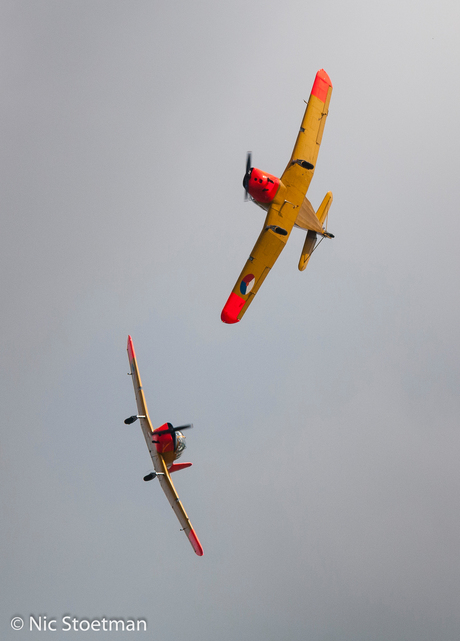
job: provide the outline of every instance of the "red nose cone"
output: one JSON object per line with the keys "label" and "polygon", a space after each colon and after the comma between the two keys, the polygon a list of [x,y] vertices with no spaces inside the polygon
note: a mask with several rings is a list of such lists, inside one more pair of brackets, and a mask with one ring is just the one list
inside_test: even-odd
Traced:
{"label": "red nose cone", "polygon": [[155,432],[167,430],[169,427],[167,422],[153,432],[153,437],[157,452],[164,454],[170,452],[174,452],[174,443],[173,436],[169,433],[157,434],[156,436]]}
{"label": "red nose cone", "polygon": [[260,170],[256,168],[252,168],[250,174],[245,177],[246,185],[247,190],[254,200],[260,203],[265,204],[270,203],[274,198],[278,190],[281,181],[276,177]]}

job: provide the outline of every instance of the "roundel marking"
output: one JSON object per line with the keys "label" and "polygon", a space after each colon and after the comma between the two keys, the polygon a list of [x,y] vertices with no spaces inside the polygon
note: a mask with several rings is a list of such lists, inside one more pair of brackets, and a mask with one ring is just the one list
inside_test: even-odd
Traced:
{"label": "roundel marking", "polygon": [[242,295],[244,295],[249,294],[253,287],[255,283],[255,278],[253,274],[247,274],[243,279],[240,285],[240,291]]}

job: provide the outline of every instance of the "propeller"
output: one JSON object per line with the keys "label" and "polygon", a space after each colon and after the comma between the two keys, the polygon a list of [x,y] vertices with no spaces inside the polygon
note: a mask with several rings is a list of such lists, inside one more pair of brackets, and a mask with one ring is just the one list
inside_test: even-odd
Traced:
{"label": "propeller", "polygon": [[189,424],[181,426],[175,427],[174,427],[170,424],[168,424],[168,429],[163,430],[159,431],[155,431],[154,434],[157,435],[167,434],[173,432],[184,431],[182,430],[193,428],[193,424]]}
{"label": "propeller", "polygon": [[252,163],[252,152],[247,152],[246,168],[246,172],[243,181],[243,185],[245,189],[245,196],[243,200],[248,201],[250,197],[248,191],[247,186],[249,177],[248,175],[251,169]]}

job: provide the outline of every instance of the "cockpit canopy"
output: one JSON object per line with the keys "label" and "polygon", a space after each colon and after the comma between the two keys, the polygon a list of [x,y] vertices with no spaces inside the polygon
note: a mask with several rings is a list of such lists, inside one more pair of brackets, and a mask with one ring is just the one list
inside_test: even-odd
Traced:
{"label": "cockpit canopy", "polygon": [[178,459],[186,448],[186,438],[183,434],[182,432],[178,431],[175,433],[176,437],[176,445],[175,454],[176,454],[175,458]]}

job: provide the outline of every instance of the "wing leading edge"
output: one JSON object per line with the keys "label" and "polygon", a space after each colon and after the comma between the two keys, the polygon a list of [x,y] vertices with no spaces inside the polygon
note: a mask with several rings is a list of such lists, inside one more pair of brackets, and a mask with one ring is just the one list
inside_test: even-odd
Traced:
{"label": "wing leading edge", "polygon": [[[308,208],[303,202],[313,176],[327,116],[332,90],[332,84],[325,70],[319,70],[316,75],[297,139],[289,162],[282,176],[278,191],[268,211],[262,231],[248,260],[245,265],[221,314],[222,321],[231,324],[240,321],[266,277],[284,248],[303,205]],[[314,227],[314,231],[320,232],[320,227],[312,219],[309,225]],[[304,216],[310,212],[303,212]]]}
{"label": "wing leading edge", "polygon": [[145,439],[152,459],[153,465],[161,486],[168,500],[195,552],[199,556],[203,556],[203,549],[199,540],[193,528],[189,518],[180,500],[171,478],[165,462],[162,456],[157,451],[154,443],[152,442],[153,430],[145,400],[132,339],[129,335],[127,348],[129,361],[140,422]]}

